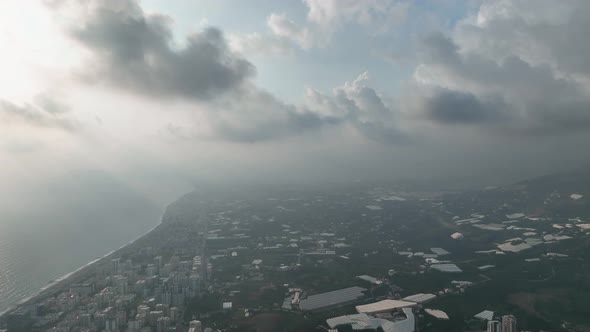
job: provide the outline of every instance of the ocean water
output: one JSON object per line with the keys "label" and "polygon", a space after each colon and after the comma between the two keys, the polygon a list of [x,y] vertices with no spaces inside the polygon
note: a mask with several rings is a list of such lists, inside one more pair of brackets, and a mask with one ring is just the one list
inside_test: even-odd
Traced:
{"label": "ocean water", "polygon": [[84,232],[82,227],[79,234],[52,232],[31,232],[20,229],[0,229],[0,314],[22,300],[35,294],[52,281],[126,244],[142,235],[150,228],[141,226],[141,230],[137,233],[108,233]]}
{"label": "ocean water", "polygon": [[143,196],[113,180],[94,175],[90,177],[84,176],[66,180],[44,192],[52,193],[43,197],[36,196],[25,202],[28,209],[0,211],[0,314],[24,299],[33,295],[52,281],[140,237],[160,222],[163,209]]}

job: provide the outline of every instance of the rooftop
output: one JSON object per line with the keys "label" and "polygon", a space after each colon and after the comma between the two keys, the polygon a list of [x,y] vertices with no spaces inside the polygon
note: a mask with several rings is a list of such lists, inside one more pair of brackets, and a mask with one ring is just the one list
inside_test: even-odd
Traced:
{"label": "rooftop", "polygon": [[416,303],[412,302],[396,300],[392,300],[388,299],[389,300],[384,300],[377,302],[368,304],[356,306],[357,312],[362,313],[373,314],[387,312],[392,311],[399,308],[411,307],[416,305]]}
{"label": "rooftop", "polygon": [[494,315],[494,312],[489,310],[485,310],[475,315],[474,317],[481,320],[492,320]]}
{"label": "rooftop", "polygon": [[449,318],[449,317],[446,312],[440,310],[432,309],[425,309],[424,311],[428,314],[434,317],[439,319],[443,319],[448,320]]}
{"label": "rooftop", "polygon": [[433,269],[438,270],[443,272],[454,273],[458,273],[463,272],[458,266],[452,263],[442,263],[440,264],[434,264],[430,266]]}
{"label": "rooftop", "polygon": [[307,298],[300,301],[300,309],[306,311],[319,310],[352,302],[365,296],[364,292],[365,288],[355,286],[338,290],[308,296]]}
{"label": "rooftop", "polygon": [[435,254],[440,256],[450,254],[449,252],[442,248],[431,248],[430,250]]}
{"label": "rooftop", "polygon": [[369,329],[378,330],[376,329],[381,329],[385,332],[413,332],[415,325],[415,318],[411,308],[404,308],[402,310],[406,318],[398,321],[392,321],[380,318],[376,318],[363,313],[359,314],[342,316],[328,319],[325,321],[332,329],[340,326],[351,326],[353,331],[365,331]]}
{"label": "rooftop", "polygon": [[408,296],[402,299],[402,300],[412,302],[420,303],[424,303],[433,299],[436,298],[436,295],[432,294],[419,293],[414,295]]}

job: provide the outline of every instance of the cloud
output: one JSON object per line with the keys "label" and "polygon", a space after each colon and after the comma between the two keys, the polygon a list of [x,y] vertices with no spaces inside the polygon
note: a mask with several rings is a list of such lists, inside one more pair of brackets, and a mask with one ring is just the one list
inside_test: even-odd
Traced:
{"label": "cloud", "polygon": [[239,98],[226,99],[212,105],[213,111],[208,118],[213,131],[213,137],[225,140],[250,143],[271,140],[296,135],[300,135],[312,131],[316,131],[328,126],[339,125],[343,120],[338,116],[322,114],[315,110],[304,107],[287,104],[268,93],[255,88],[243,90]]}
{"label": "cloud", "polygon": [[407,1],[389,0],[368,0],[364,1],[346,0],[303,0],[308,8],[308,13],[307,17],[309,21],[328,28],[332,30],[337,28],[342,24],[346,22],[355,22],[367,26],[371,26],[378,30],[385,31],[393,25],[399,24],[405,20],[411,3]]}
{"label": "cloud", "polygon": [[284,14],[280,14],[272,13],[267,20],[267,25],[274,37],[279,41],[283,41],[288,40],[293,42],[302,48],[307,49],[314,46],[315,44],[320,42],[320,34],[317,34],[308,27],[301,27],[291,20]]}
{"label": "cloud", "polygon": [[62,114],[66,113],[70,111],[70,107],[62,101],[55,96],[59,93],[53,91],[52,94],[47,93],[43,93],[38,95],[34,98],[34,101],[39,107],[47,112],[54,114]]}
{"label": "cloud", "polygon": [[[182,139],[215,139],[249,143],[272,140],[321,130],[326,127],[345,125],[350,126],[369,139],[391,143],[400,142],[402,135],[394,121],[395,116],[374,89],[365,85],[368,78],[366,72],[355,80],[335,89],[333,96],[317,94],[334,109],[328,110],[325,105],[309,103],[302,105],[288,104],[256,86],[252,81],[256,68],[248,61],[232,51],[220,30],[211,27],[188,37],[184,47],[175,46],[169,18],[156,14],[147,14],[133,1],[96,1],[76,5],[83,8],[78,16],[80,22],[67,27],[68,34],[90,51],[94,62],[83,72],[84,78],[94,82],[105,82],[116,88],[149,98],[181,98],[191,103],[208,129],[204,131],[192,129],[169,122],[163,133]],[[276,50],[288,49],[288,41],[295,38],[302,47],[311,47],[319,38],[307,27],[300,27],[284,15],[272,14],[267,21],[275,39],[283,43]],[[246,49],[265,43],[260,35],[252,35],[248,40],[230,37],[231,49]],[[351,19],[361,11],[368,15],[374,15],[373,10],[350,2],[348,11],[342,14]],[[67,1],[53,6],[57,11],[68,5]],[[52,103],[49,108],[57,110],[60,106]],[[330,16],[331,21],[337,18]]]}
{"label": "cloud", "polygon": [[268,54],[279,54],[283,55],[292,53],[294,49],[293,44],[288,40],[284,38],[281,38],[267,34],[253,33],[248,34],[232,34],[228,35],[228,42],[232,50],[233,50],[242,54],[251,54],[255,53]]}
{"label": "cloud", "polygon": [[[58,129],[69,132],[77,130],[78,124],[68,116],[63,108],[56,109],[57,102],[52,100],[47,96],[43,96],[41,105],[37,106],[32,104],[27,103],[23,105],[18,105],[6,100],[0,100],[0,118],[3,125],[21,125],[44,128],[54,129]],[[47,107],[49,104],[49,108],[42,108],[43,106]]]}
{"label": "cloud", "polygon": [[[446,35],[439,33],[425,37],[416,57],[417,65],[409,85],[415,87],[411,92],[413,101],[402,95],[390,101],[367,84],[368,76],[363,74],[353,81],[335,88],[331,95],[308,88],[303,105],[287,104],[253,84],[256,68],[234,50],[248,54],[255,49],[269,53],[287,53],[293,51],[293,44],[304,49],[328,44],[332,34],[348,23],[371,27],[386,26],[388,21],[404,21],[410,3],[402,1],[327,1],[305,0],[307,14],[305,24],[298,24],[286,15],[273,13],[267,18],[268,34],[230,35],[229,42],[218,28],[208,28],[189,36],[183,46],[176,45],[170,26],[170,18],[156,14],[146,14],[137,3],[130,1],[109,1],[78,5],[84,8],[80,23],[69,26],[68,34],[92,52],[95,62],[84,71],[85,77],[98,82],[105,82],[120,89],[147,97],[182,98],[194,103],[211,132],[194,137],[213,137],[235,141],[251,142],[269,140],[320,130],[325,127],[340,125],[350,126],[363,136],[372,140],[390,143],[399,143],[415,135],[409,132],[411,117],[425,119],[436,125],[486,126],[490,130],[522,134],[557,133],[570,130],[584,130],[590,123],[590,95],[588,85],[590,78],[583,70],[573,73],[573,62],[578,70],[584,63],[583,57],[571,56],[569,66],[562,59],[568,57],[544,50],[536,57],[523,49],[501,24],[509,23],[529,38],[528,45],[537,45],[535,49],[540,50],[543,40],[538,31],[556,31],[566,23],[564,30],[578,28],[584,24],[577,18],[575,7],[561,4],[552,12],[550,3],[541,2],[535,15],[524,14],[520,5],[501,1],[484,3],[476,14],[460,21],[452,32]],[[46,109],[59,109],[58,105],[46,105]],[[584,13],[585,4],[572,2],[582,7]]]}
{"label": "cloud", "polygon": [[235,49],[248,53],[259,53],[268,54],[287,53],[295,46],[305,50],[317,47],[325,47],[329,45],[333,35],[347,23],[354,23],[369,29],[369,35],[373,35],[386,32],[404,22],[411,4],[409,1],[391,0],[369,0],[365,1],[347,0],[303,0],[307,10],[306,20],[300,25],[283,13],[271,13],[267,19],[268,33],[264,34],[255,33],[234,35],[232,45]]}
{"label": "cloud", "polygon": [[377,91],[367,85],[369,78],[368,73],[364,72],[351,82],[346,82],[342,85],[333,89],[333,95],[330,96],[309,88],[306,97],[306,103],[311,108],[322,114],[332,114],[342,118],[343,122],[347,123],[357,130],[363,136],[371,140],[389,144],[399,144],[409,142],[410,135],[402,130],[400,124],[401,116],[397,109],[390,105],[387,105]]}
{"label": "cloud", "polygon": [[508,106],[500,97],[487,100],[481,100],[473,94],[457,91],[445,90],[441,90],[436,92],[433,96],[427,99],[423,109],[427,117],[436,122],[444,124],[494,124],[503,121],[508,121],[510,116]]}
{"label": "cloud", "polygon": [[[584,81],[570,75],[564,75],[558,70],[559,66],[552,62],[527,62],[525,57],[520,57],[518,49],[506,49],[501,57],[491,58],[485,48],[479,49],[464,46],[456,34],[449,36],[435,34],[424,38],[419,58],[421,63],[416,69],[414,77],[420,91],[427,91],[421,95],[423,111],[431,121],[446,124],[480,125],[494,123],[494,128],[503,133],[510,132],[517,134],[553,134],[590,128],[590,91]],[[483,29],[493,23],[491,17],[487,17],[486,25],[479,28]]]}
{"label": "cloud", "polygon": [[[185,47],[175,47],[170,26],[170,18],[156,14],[146,14],[135,1],[124,1],[94,1],[80,3],[81,22],[67,27],[69,35],[92,52],[93,59],[81,73],[84,78],[93,82],[105,82],[120,88],[152,97],[177,97],[200,100],[208,100],[235,89],[255,74],[255,67],[245,59],[233,53],[229,48],[222,32],[215,28],[206,28],[187,37]],[[54,7],[60,8],[67,5],[62,3]]]}
{"label": "cloud", "polygon": [[521,58],[525,61],[535,65],[546,64],[560,72],[575,75],[581,74],[587,76],[590,72],[590,47],[586,41],[586,32],[590,27],[587,17],[590,13],[590,2],[582,0],[563,1],[559,2],[547,0],[526,0],[524,1],[499,1],[483,2],[475,16],[463,21],[458,25],[455,32],[456,39],[466,51],[475,51],[489,58],[501,58],[513,55]]}

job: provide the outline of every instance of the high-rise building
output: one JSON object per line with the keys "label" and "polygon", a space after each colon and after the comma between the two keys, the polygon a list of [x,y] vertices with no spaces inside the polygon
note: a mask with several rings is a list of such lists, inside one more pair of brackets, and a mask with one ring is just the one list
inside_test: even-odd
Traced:
{"label": "high-rise building", "polygon": [[157,256],[154,258],[154,262],[155,264],[158,268],[159,269],[163,267],[163,260],[162,256]]}
{"label": "high-rise building", "polygon": [[157,332],[167,332],[170,325],[170,318],[166,317],[161,317],[159,318],[158,318],[156,326],[157,328]]}
{"label": "high-rise building", "polygon": [[176,322],[176,321],[178,317],[178,309],[177,307],[173,307],[169,309],[171,310],[170,311],[169,316],[172,322]]}
{"label": "high-rise building", "polygon": [[120,270],[120,258],[116,258],[111,260],[111,267],[112,271],[114,274],[118,274]]}
{"label": "high-rise building", "polygon": [[118,275],[113,278],[117,293],[121,295],[127,294],[128,290],[128,278],[123,276]]}
{"label": "high-rise building", "polygon": [[487,326],[487,332],[502,332],[501,328],[501,324],[500,321],[494,320],[490,321],[488,321]]}
{"label": "high-rise building", "polygon": [[202,330],[202,326],[201,322],[197,320],[194,320],[189,323],[189,328],[194,330],[191,331],[197,332],[201,332]]}
{"label": "high-rise building", "polygon": [[517,331],[516,327],[517,323],[516,317],[512,315],[505,315],[503,316],[502,317],[502,332],[515,332]]}

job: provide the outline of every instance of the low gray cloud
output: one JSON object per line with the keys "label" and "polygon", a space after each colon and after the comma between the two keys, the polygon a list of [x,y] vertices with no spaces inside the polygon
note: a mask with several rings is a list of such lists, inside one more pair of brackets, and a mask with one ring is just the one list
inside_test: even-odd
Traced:
{"label": "low gray cloud", "polygon": [[233,98],[211,105],[215,110],[210,116],[210,121],[214,131],[214,136],[221,139],[248,143],[271,140],[318,130],[324,127],[338,125],[345,121],[343,117],[335,115],[323,114],[314,109],[285,103],[268,93],[252,87],[241,91],[239,98]]}
{"label": "low gray cloud", "polygon": [[[109,1],[78,2],[84,9],[80,23],[68,27],[69,34],[92,52],[96,61],[83,70],[84,77],[93,81],[105,82],[119,89],[149,97],[180,98],[195,102],[213,131],[210,136],[223,140],[246,142],[265,141],[320,130],[325,127],[340,125],[350,126],[370,140],[393,144],[411,141],[413,123],[407,126],[409,110],[416,111],[402,95],[392,103],[367,84],[365,75],[334,89],[331,95],[315,91],[303,105],[288,104],[255,86],[252,79],[257,70],[248,60],[233,52],[220,29],[208,28],[188,36],[184,44],[177,45],[171,29],[171,19],[158,14],[146,14],[135,1]],[[499,22],[509,22],[534,41],[542,37],[537,33],[543,24],[550,26],[552,32],[565,22],[573,28],[581,25],[579,18],[570,20],[554,19],[549,11],[547,22],[521,16],[516,7],[505,6],[500,3],[499,8],[489,8],[484,4],[478,13],[480,20],[463,20],[450,35],[436,34],[425,37],[417,58],[416,83],[420,88],[415,91],[419,115],[438,125],[486,126],[491,130],[521,134],[553,134],[590,128],[590,96],[584,82],[590,81],[588,76],[564,75],[565,62],[554,61],[557,53],[532,61],[499,26]],[[279,50],[290,49],[284,38],[295,35],[302,45],[309,35],[309,31],[299,29],[284,15],[271,15],[268,21],[274,35],[283,39]],[[322,5],[313,1],[306,1],[311,13],[308,19],[317,24],[339,25],[350,21],[365,24],[355,19],[326,16],[336,4]],[[490,36],[490,47],[473,48],[473,35]],[[352,4],[354,12],[370,14],[365,7]],[[252,45],[264,43],[260,35],[252,35]],[[501,54],[496,51],[502,37],[507,42]],[[572,60],[578,67],[585,62],[577,58]],[[58,7],[75,0],[61,0]],[[47,109],[59,109],[59,105],[48,105]],[[564,10],[562,15],[576,15]]]}
{"label": "low gray cloud", "polygon": [[473,125],[492,124],[503,133],[507,131],[517,134],[555,134],[561,131],[565,132],[590,129],[590,96],[584,83],[569,76],[560,75],[551,64],[545,63],[533,64],[514,54],[509,54],[499,59],[492,59],[474,49],[464,50],[452,37],[436,34],[424,39],[420,57],[423,63],[417,68],[416,75],[430,93],[425,93],[422,97],[423,111],[429,119],[439,123]]}
{"label": "low gray cloud", "polygon": [[54,114],[62,114],[66,113],[70,111],[70,107],[65,103],[58,98],[57,93],[45,93],[37,95],[34,99],[35,104],[45,111]]}
{"label": "low gray cloud", "polygon": [[427,99],[424,107],[427,117],[434,121],[445,124],[483,124],[485,123],[492,124],[504,121],[510,120],[509,107],[500,97],[493,98],[486,100],[481,100],[473,94],[463,92],[442,89],[436,92],[434,96]]}
{"label": "low gray cloud", "polygon": [[284,116],[277,118],[271,118],[261,119],[261,121],[253,125],[245,126],[240,126],[230,125],[226,122],[216,122],[214,126],[216,135],[221,138],[227,140],[237,142],[253,143],[295,135],[314,130],[318,130],[324,127],[341,123],[343,120],[333,117],[323,117],[311,111],[298,111],[293,110],[285,112]]}
{"label": "low gray cloud", "polygon": [[121,88],[152,97],[180,97],[192,99],[208,100],[238,87],[255,73],[255,67],[245,59],[231,52],[221,31],[215,28],[208,28],[188,36],[183,47],[175,46],[172,33],[169,26],[171,18],[156,14],[146,14],[135,1],[126,0],[122,1],[91,1],[90,5],[82,2],[89,10],[83,11],[82,23],[68,27],[68,31],[71,36],[93,52],[94,58],[82,72],[83,77],[91,81],[106,82]]}
{"label": "low gray cloud", "polygon": [[354,81],[345,83],[345,84],[334,89],[332,96],[313,90],[308,91],[307,97],[307,101],[311,108],[322,114],[333,114],[338,117],[342,118],[342,122],[349,124],[365,137],[371,140],[388,144],[404,144],[410,141],[410,134],[402,130],[399,124],[400,116],[398,110],[392,105],[386,104],[378,92],[367,84],[369,77],[366,72],[358,76]]}
{"label": "low gray cloud", "polygon": [[[5,125],[16,124],[37,127],[54,128],[66,131],[75,131],[79,125],[68,116],[55,111],[55,109],[44,109],[31,104],[18,105],[9,101],[4,100],[0,100],[0,116],[1,122]],[[51,105],[55,105],[49,98],[45,97],[44,100]]]}
{"label": "low gray cloud", "polygon": [[590,46],[587,42],[587,32],[590,28],[590,2],[583,0],[557,1],[547,0],[522,0],[520,1],[489,1],[482,4],[479,9],[476,20],[468,20],[459,24],[455,32],[455,38],[461,45],[463,49],[484,54],[491,58],[502,58],[513,55],[517,56],[530,63],[537,64],[544,63],[562,72],[575,75],[590,75]]}

